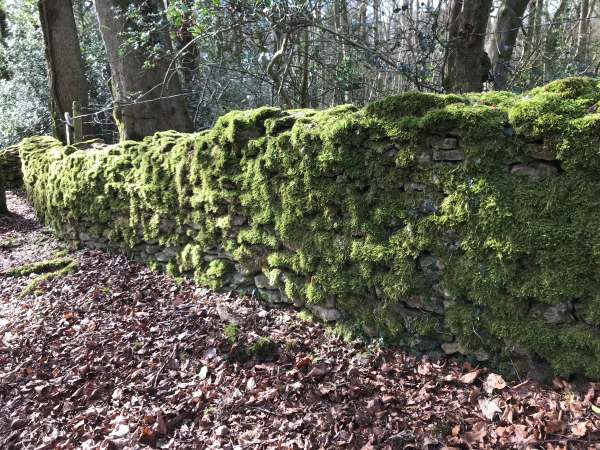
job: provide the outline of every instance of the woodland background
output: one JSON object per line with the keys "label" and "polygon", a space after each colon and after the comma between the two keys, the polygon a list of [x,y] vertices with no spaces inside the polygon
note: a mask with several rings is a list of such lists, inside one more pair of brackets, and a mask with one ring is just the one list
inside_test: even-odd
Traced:
{"label": "woodland background", "polygon": [[272,105],[288,108],[321,108],[346,103],[363,104],[407,90],[431,92],[460,92],[504,89],[520,92],[559,78],[577,75],[596,76],[600,67],[599,18],[600,6],[596,0],[311,0],[296,1],[264,0],[95,0],[42,0],[0,0],[0,147],[15,143],[27,136],[52,132],[64,139],[64,112],[71,112],[72,99],[81,101],[86,135],[100,137],[111,143],[119,138],[114,118],[122,120],[121,137],[137,139],[166,127],[186,131],[208,128],[226,111]]}

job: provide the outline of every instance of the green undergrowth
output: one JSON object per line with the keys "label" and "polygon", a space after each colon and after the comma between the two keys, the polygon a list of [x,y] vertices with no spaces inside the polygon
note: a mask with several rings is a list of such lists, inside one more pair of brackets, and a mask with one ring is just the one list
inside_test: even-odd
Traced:
{"label": "green undergrowth", "polygon": [[[596,111],[600,96],[598,79],[574,78],[558,81],[524,94],[494,93],[464,96],[411,93],[385,99],[362,108],[345,105],[322,111],[267,108],[232,112],[220,118],[212,129],[195,134],[159,133],[142,141],[86,150],[64,146],[48,136],[24,140],[20,148],[24,184],[40,218],[71,242],[83,239],[81,234],[108,241],[113,248],[132,252],[148,243],[171,251],[152,264],[176,276],[190,276],[203,285],[218,289],[238,288],[237,270],[253,274],[260,270],[291,300],[299,304],[336,304],[352,330],[368,330],[370,335],[424,350],[438,343],[456,340],[467,350],[498,355],[526,352],[547,361],[558,375],[581,374],[600,379],[600,182],[600,115]],[[544,318],[550,308],[565,304],[570,310],[562,319],[548,323]],[[533,178],[522,172],[542,165],[552,176]],[[205,256],[206,248],[218,248],[221,256]]]}

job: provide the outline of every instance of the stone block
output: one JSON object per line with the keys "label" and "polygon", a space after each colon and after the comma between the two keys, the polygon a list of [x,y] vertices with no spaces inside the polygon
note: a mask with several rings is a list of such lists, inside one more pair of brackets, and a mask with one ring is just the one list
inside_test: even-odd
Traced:
{"label": "stone block", "polygon": [[307,304],[306,307],[318,318],[323,321],[328,322],[332,322],[337,321],[341,319],[341,314],[338,310],[334,308],[330,308],[319,305],[311,304]]}
{"label": "stone block", "polygon": [[459,150],[434,150],[433,155],[433,161],[457,162],[464,161],[465,157],[463,152]]}
{"label": "stone block", "polygon": [[530,181],[535,182],[541,181],[549,177],[554,176],[558,173],[558,169],[553,165],[541,162],[536,162],[529,164],[517,164],[511,167],[510,173],[514,175],[522,176],[526,176]]}

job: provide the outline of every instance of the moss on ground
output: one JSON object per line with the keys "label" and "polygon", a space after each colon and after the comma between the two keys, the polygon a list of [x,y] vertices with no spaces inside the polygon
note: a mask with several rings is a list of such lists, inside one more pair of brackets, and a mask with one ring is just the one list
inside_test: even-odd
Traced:
{"label": "moss on ground", "polygon": [[24,265],[4,271],[2,275],[14,277],[19,277],[28,276],[32,274],[42,274],[50,272],[55,272],[73,264],[74,260],[68,257],[58,257],[51,259],[42,261]]}
{"label": "moss on ground", "polygon": [[[290,300],[320,304],[334,299],[347,318],[378,334],[417,346],[455,336],[465,348],[500,353],[517,346],[546,359],[560,375],[579,373],[600,379],[600,204],[600,115],[596,111],[600,96],[599,80],[571,77],[521,95],[503,93],[457,96],[409,93],[378,102],[361,109],[346,105],[323,111],[284,111],[274,108],[232,112],[220,118],[211,130],[191,135],[163,132],[141,141],[82,151],[47,137],[27,139],[20,148],[25,187],[41,218],[68,239],[80,239],[75,230],[130,251],[145,241],[176,250],[154,264],[176,274],[192,275],[199,283],[215,288],[231,286],[236,263],[273,274]],[[550,324],[532,314],[533,310],[565,303],[575,305],[576,320]],[[517,164],[528,167],[542,164],[555,175],[536,179],[509,173]],[[205,248],[218,247],[225,256],[206,258]],[[404,303],[421,298],[417,313],[406,310]],[[446,304],[440,316],[431,313],[442,296]],[[423,264],[424,257],[437,262],[433,269]]]}
{"label": "moss on ground", "polygon": [[61,267],[57,267],[54,271],[46,271],[46,273],[35,278],[23,289],[19,295],[20,299],[24,297],[31,294],[35,294],[43,283],[52,281],[52,280],[64,277],[76,271],[78,267],[78,262],[75,260],[71,260],[69,263]]}

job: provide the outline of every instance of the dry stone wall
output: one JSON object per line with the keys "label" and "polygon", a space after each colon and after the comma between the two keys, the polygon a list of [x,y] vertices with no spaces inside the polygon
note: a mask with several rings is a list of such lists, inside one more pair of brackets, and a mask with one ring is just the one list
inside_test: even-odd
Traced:
{"label": "dry stone wall", "polygon": [[20,159],[18,146],[12,146],[1,150],[0,151],[0,186],[4,186],[6,188],[18,188],[22,187],[22,176]]}
{"label": "dry stone wall", "polygon": [[117,146],[65,147],[50,137],[30,138],[20,146],[25,186],[40,216],[68,241],[90,248],[126,252],[150,265],[210,287],[260,296],[265,302],[306,307],[323,320],[423,351],[459,353],[524,372],[550,369],[555,373],[600,377],[600,116],[596,111],[600,93],[597,80],[578,78],[556,82],[521,96],[505,93],[458,96],[409,93],[360,108],[344,106],[324,111],[284,111],[272,108],[226,114],[211,130],[195,134],[160,133],[141,142],[125,142]]}

